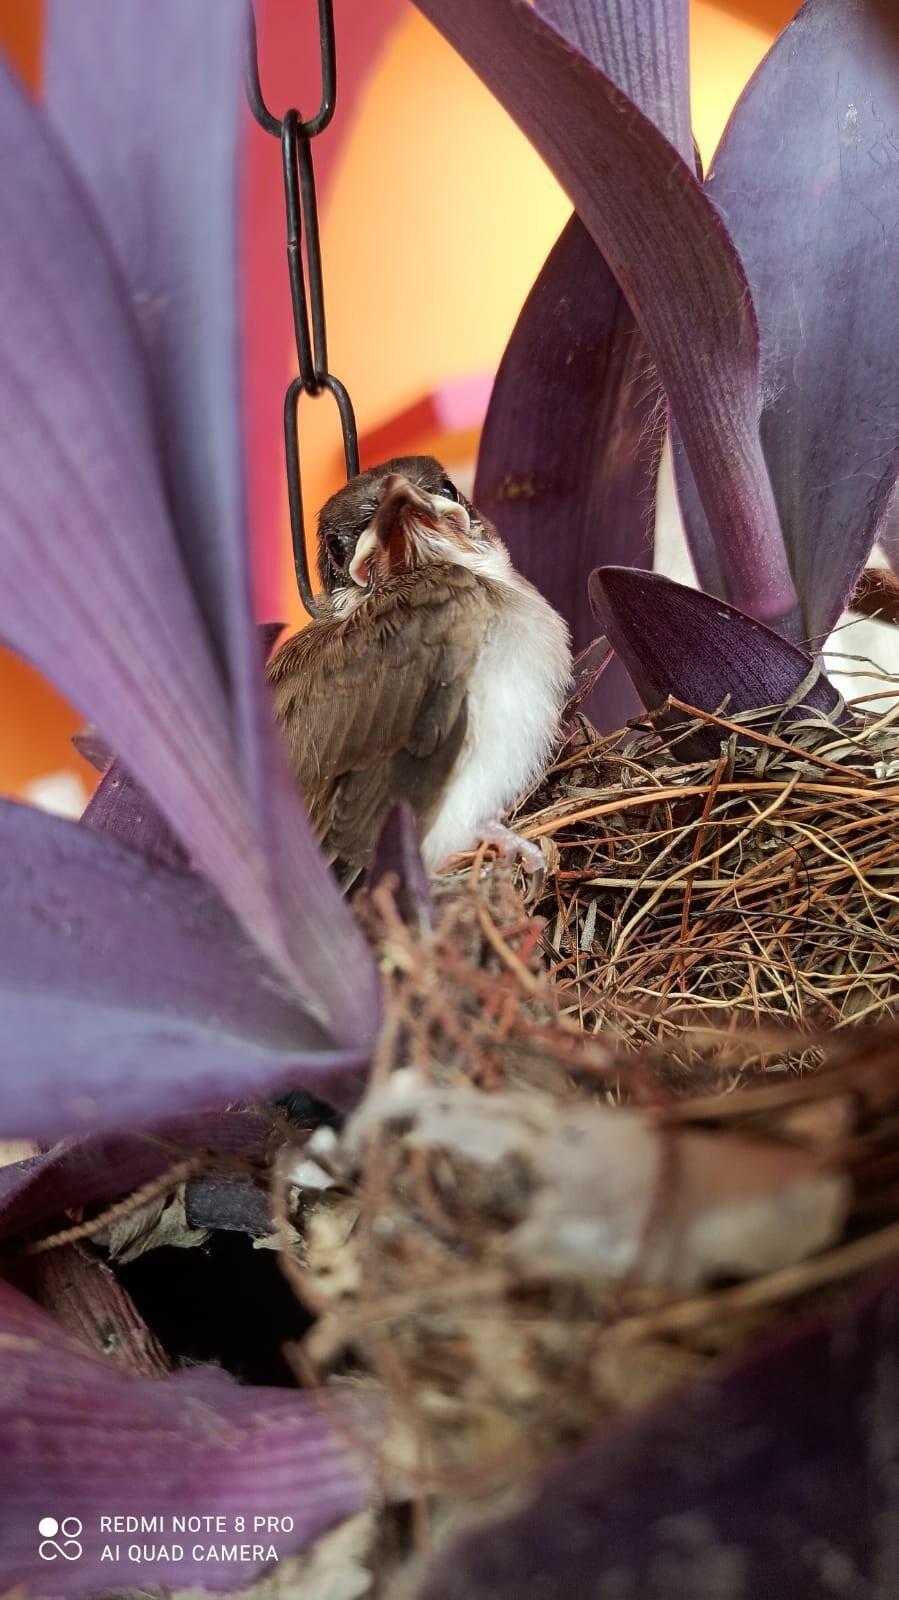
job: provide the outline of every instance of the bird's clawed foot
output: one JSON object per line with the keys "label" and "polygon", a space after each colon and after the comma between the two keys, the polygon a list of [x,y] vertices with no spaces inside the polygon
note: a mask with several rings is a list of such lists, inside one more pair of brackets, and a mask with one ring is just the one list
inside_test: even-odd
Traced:
{"label": "bird's clawed foot", "polygon": [[481,825],[477,832],[477,842],[495,845],[502,860],[521,865],[529,880],[525,898],[526,903],[531,904],[540,896],[545,876],[545,861],[543,853],[539,845],[522,837],[497,820],[491,820]]}

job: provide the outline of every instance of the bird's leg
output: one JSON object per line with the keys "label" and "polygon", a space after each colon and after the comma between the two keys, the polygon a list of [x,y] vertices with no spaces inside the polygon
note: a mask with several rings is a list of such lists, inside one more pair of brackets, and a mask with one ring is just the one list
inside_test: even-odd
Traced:
{"label": "bird's leg", "polygon": [[500,857],[507,861],[520,863],[529,880],[526,901],[531,902],[539,896],[543,885],[545,870],[545,860],[539,845],[519,835],[498,820],[490,820],[480,825],[477,831],[477,841],[496,845]]}

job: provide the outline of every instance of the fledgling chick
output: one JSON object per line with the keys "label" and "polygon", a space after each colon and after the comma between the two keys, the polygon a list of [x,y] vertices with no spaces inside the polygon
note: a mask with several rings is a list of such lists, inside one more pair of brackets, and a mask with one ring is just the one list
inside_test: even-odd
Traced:
{"label": "fledgling chick", "polygon": [[430,457],[397,458],[359,475],[323,506],[319,526],[319,569],[323,585],[319,614],[303,631],[283,643],[268,666],[276,712],[312,822],[330,859],[343,862],[353,875],[367,865],[381,819],[395,799],[407,799],[417,815],[426,866],[432,871],[449,855],[501,834],[498,818],[548,761],[563,708],[571,666],[568,626],[532,585],[516,572],[495,530],[455,488],[438,462]]}

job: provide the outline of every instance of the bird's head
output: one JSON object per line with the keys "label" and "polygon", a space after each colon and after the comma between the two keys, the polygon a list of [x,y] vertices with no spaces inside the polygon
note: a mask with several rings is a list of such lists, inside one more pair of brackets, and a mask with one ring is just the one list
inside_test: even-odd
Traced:
{"label": "bird's head", "polygon": [[324,505],[319,520],[319,569],[324,587],[341,610],[351,609],[388,576],[438,563],[464,565],[491,576],[493,567],[506,568],[509,559],[493,528],[451,482],[442,466],[431,456],[397,458],[358,475]]}

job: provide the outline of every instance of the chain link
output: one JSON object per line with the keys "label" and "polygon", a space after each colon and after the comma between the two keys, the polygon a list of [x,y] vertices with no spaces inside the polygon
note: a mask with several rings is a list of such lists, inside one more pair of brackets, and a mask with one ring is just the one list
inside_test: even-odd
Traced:
{"label": "chain link", "polygon": [[298,405],[303,392],[313,397],[329,392],[336,402],[340,419],[347,478],[359,472],[357,429],[352,404],[345,386],[328,370],[326,325],[316,191],[311,141],[332,121],[336,100],[336,60],[332,0],[318,0],[321,71],[321,103],[315,116],[304,122],[296,108],[288,109],[278,120],[265,103],[260,83],[255,20],[252,3],[249,8],[246,86],[251,112],[261,127],[281,142],[287,230],[287,257],[299,375],[292,381],[285,396],[284,423],[288,495],[296,577],[303,604],[312,617],[316,612],[306,555],[298,418]]}

